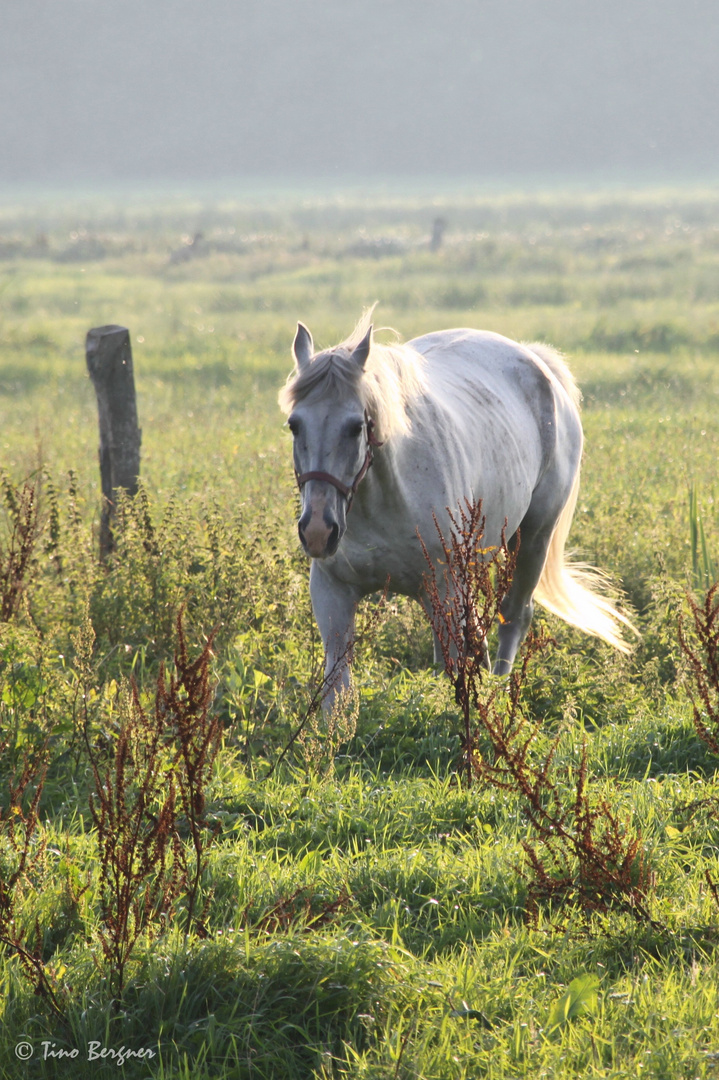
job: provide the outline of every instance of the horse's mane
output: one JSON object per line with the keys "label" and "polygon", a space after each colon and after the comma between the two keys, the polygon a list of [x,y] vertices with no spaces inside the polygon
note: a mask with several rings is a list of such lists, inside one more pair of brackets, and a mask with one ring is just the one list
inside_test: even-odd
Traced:
{"label": "horse's mane", "polygon": [[378,437],[382,442],[396,435],[407,434],[411,426],[407,405],[425,388],[424,357],[405,344],[382,344],[372,339],[369,356],[362,371],[350,357],[370,328],[374,305],[363,314],[350,336],[335,347],[321,351],[302,370],[294,369],[279,395],[279,406],[288,414],[299,401],[334,389],[357,392],[364,407],[374,420]]}

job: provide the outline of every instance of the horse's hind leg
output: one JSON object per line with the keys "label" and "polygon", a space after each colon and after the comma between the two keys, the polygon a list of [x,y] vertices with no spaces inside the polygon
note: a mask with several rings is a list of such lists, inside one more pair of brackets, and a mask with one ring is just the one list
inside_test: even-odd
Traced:
{"label": "horse's hind leg", "polygon": [[534,610],[533,595],[541,576],[554,527],[554,521],[538,529],[533,529],[528,514],[520,527],[520,545],[511,586],[500,606],[501,619],[498,631],[498,648],[493,670],[494,675],[505,675],[510,672],[517,652],[530,626]]}

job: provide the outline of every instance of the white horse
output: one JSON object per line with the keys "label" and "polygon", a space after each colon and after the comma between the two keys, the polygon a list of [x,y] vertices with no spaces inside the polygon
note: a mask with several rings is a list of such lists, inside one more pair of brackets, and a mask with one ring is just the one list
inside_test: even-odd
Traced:
{"label": "white horse", "polygon": [[[504,525],[510,546],[519,530],[520,546],[512,584],[502,604],[494,674],[508,674],[531,621],[535,600],[571,624],[627,652],[621,625],[632,626],[597,590],[600,575],[589,568],[568,565],[564,550],[578,494],[583,437],[579,413],[580,393],[562,356],[546,345],[523,345],[491,332],[463,329],[434,332],[398,346],[373,342],[370,309],[344,343],[314,355],[311,332],[300,322],[293,346],[295,369],[278,397],[294,439],[294,466],[303,504],[297,528],[302,546],[311,559],[310,588],[313,609],[325,648],[325,673],[334,690],[350,685],[349,657],[357,605],[362,597],[385,587],[418,600],[426,608],[425,585],[428,566],[417,534],[436,563],[442,556],[433,514],[446,537],[450,535],[449,511],[481,498],[485,523],[484,538],[488,549],[500,543]],[[435,636],[435,662],[443,659]]]}

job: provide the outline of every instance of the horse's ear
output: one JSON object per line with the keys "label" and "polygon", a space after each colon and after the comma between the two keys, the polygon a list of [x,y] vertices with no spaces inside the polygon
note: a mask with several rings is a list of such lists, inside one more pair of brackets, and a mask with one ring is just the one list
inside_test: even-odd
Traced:
{"label": "horse's ear", "polygon": [[314,350],[312,335],[306,326],[300,322],[298,322],[297,330],[293,345],[293,352],[297,368],[301,370],[307,366],[311,359]]}
{"label": "horse's ear", "polygon": [[364,337],[352,353],[352,359],[357,363],[359,367],[364,368],[368,356],[370,351],[372,339],[373,326],[370,325]]}

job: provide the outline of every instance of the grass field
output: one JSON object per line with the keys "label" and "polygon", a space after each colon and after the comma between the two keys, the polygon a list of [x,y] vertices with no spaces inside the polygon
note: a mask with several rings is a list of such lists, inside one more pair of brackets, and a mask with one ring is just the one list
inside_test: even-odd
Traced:
{"label": "grass field", "polygon": [[[0,206],[0,460],[4,498],[0,595],[7,598],[13,529],[27,511],[22,484],[34,485],[38,511],[22,585],[0,624],[0,987],[0,1076],[373,1079],[719,1077],[719,785],[716,756],[694,729],[689,664],[679,644],[678,616],[688,622],[687,592],[703,598],[719,561],[719,198],[708,190],[624,192],[310,198],[50,201]],[[538,843],[520,792],[460,782],[462,723],[447,680],[431,669],[430,629],[413,605],[391,596],[359,649],[356,672],[361,704],[355,730],[334,733],[310,724],[289,744],[309,705],[320,651],[309,605],[306,562],[297,549],[290,441],[276,403],[298,317],[324,346],[345,336],[366,306],[378,299],[377,323],[409,336],[463,324],[554,344],[567,355],[584,394],[585,460],[571,547],[622,588],[643,636],[626,658],[542,615],[536,620],[556,641],[531,660],[521,700],[527,716],[540,724],[533,750],[539,763],[557,740],[551,772],[558,792],[572,805],[585,741],[589,798],[610,805],[624,835],[641,838],[634,867],[647,910],[616,902],[589,916],[570,894],[527,913],[532,876],[523,843]],[[83,356],[86,331],[109,322],[131,329],[142,438],[142,492],[124,511],[115,561],[98,565],[99,484],[96,407]],[[181,742],[190,676],[171,694],[181,608],[189,662],[204,655],[209,700],[197,692]],[[183,804],[184,748],[194,757],[196,803]],[[429,249],[436,217],[448,223],[440,250]]]}

